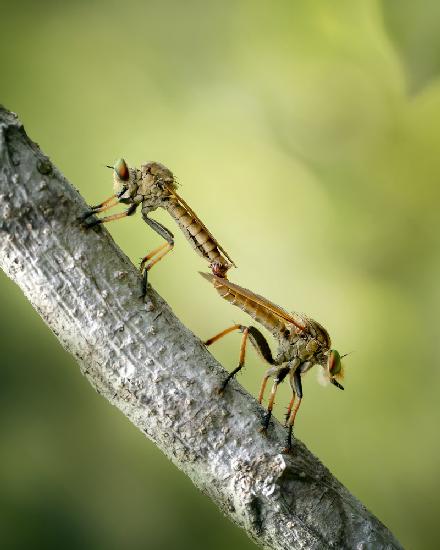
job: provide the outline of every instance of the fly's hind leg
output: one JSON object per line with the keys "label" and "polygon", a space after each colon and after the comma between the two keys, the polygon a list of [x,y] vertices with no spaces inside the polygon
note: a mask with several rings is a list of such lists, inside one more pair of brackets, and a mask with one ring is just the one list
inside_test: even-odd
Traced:
{"label": "fly's hind leg", "polygon": [[257,352],[260,357],[267,363],[271,365],[278,364],[273,357],[270,347],[265,337],[256,327],[250,326],[249,329],[249,339],[251,343]]}
{"label": "fly's hind leg", "polygon": [[240,324],[236,324],[232,326],[231,326],[219,333],[205,341],[204,344],[207,346],[209,346],[228,334],[236,330],[241,330],[248,327],[244,327]]}
{"label": "fly's hind leg", "polygon": [[230,333],[236,330],[242,331],[242,339],[240,349],[239,362],[237,367],[230,373],[228,375],[218,390],[218,394],[222,394],[226,388],[230,380],[244,367],[245,359],[246,346],[249,332],[249,327],[246,327],[239,324],[234,324],[203,343],[208,346]]}
{"label": "fly's hind leg", "polygon": [[243,333],[242,341],[240,351],[240,358],[238,367],[230,373],[220,388],[219,393],[223,393],[231,378],[232,378],[244,367],[245,350],[248,339],[261,358],[271,365],[275,364],[268,342],[261,332],[253,326],[245,327],[239,324],[231,326],[204,342],[207,347],[233,331],[238,330]]}
{"label": "fly's hind leg", "polygon": [[218,388],[218,393],[221,394],[223,393],[230,380],[244,367],[245,361],[245,357],[247,340],[249,331],[248,327],[239,327],[242,332],[242,339],[240,349],[239,361],[238,365],[226,378],[219,389]]}
{"label": "fly's hind leg", "polygon": [[148,271],[157,263],[169,252],[174,248],[174,235],[164,226],[155,220],[152,219],[143,214],[143,218],[145,222],[161,236],[167,241],[142,258],[140,265],[140,272],[143,273],[142,286],[142,293],[141,297],[144,298],[147,292],[148,278]]}

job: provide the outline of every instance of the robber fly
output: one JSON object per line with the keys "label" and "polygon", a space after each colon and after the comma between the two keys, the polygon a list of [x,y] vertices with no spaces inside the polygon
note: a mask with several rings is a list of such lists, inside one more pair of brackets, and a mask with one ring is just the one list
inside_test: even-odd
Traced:
{"label": "robber fly", "polygon": [[292,435],[295,419],[303,397],[301,377],[316,364],[322,366],[324,378],[341,390],[345,389],[339,382],[343,377],[342,356],[335,350],[331,348],[331,341],[329,335],[323,326],[302,314],[288,312],[263,297],[213,274],[201,273],[203,277],[212,283],[221,297],[244,311],[270,331],[278,342],[277,356],[273,356],[267,340],[256,327],[236,324],[228,328],[206,341],[204,345],[210,345],[224,336],[236,330],[242,333],[241,345],[238,365],[227,377],[219,389],[219,393],[223,393],[228,383],[244,367],[246,346],[248,339],[259,354],[270,366],[265,372],[258,398],[261,404],[269,376],[273,377],[274,381],[270,395],[267,410],[263,419],[262,432],[266,431],[269,425],[278,385],[288,376],[293,395],[286,412],[285,423],[288,429],[285,452],[289,452],[292,447]]}
{"label": "robber fly", "polygon": [[[148,271],[168,253],[174,247],[174,235],[164,226],[155,220],[151,219],[148,214],[160,207],[168,211],[174,219],[194,249],[209,262],[214,273],[220,277],[225,277],[228,269],[235,264],[194,212],[182,198],[176,192],[177,185],[173,174],[168,168],[157,162],[150,162],[138,168],[129,168],[124,159],[119,159],[114,166],[107,166],[113,169],[114,194],[99,205],[93,206],[80,219],[85,228],[89,228],[96,225],[133,215],[140,204],[143,220],[164,239],[165,243],[148,253],[141,261],[140,270],[143,274],[142,295],[146,295]],[[119,203],[130,205],[127,209],[120,213],[104,217],[100,219],[90,217],[94,214],[106,211]]]}

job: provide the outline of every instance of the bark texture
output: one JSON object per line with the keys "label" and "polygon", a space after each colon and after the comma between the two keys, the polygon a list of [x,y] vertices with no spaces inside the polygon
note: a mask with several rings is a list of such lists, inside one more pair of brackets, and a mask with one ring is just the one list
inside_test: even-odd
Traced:
{"label": "bark texture", "polygon": [[76,218],[88,208],[83,199],[51,162],[27,136],[15,115],[0,106],[0,265],[10,278],[17,283],[65,349],[76,357],[82,372],[99,393],[117,407],[213,500],[229,518],[244,529],[257,544],[269,549],[332,548],[367,549],[402,548],[389,530],[340,484],[322,464],[297,440],[294,454],[286,456],[280,453],[285,437],[284,429],[275,419],[267,438],[259,433],[262,408],[235,380],[222,398],[215,393],[226,373],[203,345],[174,315],[166,303],[150,288],[146,304],[139,299],[141,284],[138,270],[115,244],[103,226],[87,231],[82,230]]}

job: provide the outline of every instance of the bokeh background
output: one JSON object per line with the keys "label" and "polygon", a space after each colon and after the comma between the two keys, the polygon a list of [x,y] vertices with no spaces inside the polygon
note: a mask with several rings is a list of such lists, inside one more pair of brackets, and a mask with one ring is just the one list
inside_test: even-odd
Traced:
{"label": "bokeh background", "polygon": [[[181,183],[180,192],[240,266],[230,277],[289,309],[304,311],[327,327],[338,350],[352,353],[346,360],[346,392],[319,386],[312,371],[304,382],[305,399],[297,423],[297,434],[356,496],[393,531],[407,549],[438,548],[439,488],[439,407],[440,373],[438,355],[440,295],[439,213],[440,135],[440,5],[436,0],[265,2],[251,0],[208,2],[200,0],[1,2],[0,102],[18,113],[28,132],[92,205],[111,194],[111,173],[103,167],[123,155],[131,165],[159,159],[173,170]],[[0,445],[0,529],[3,548],[180,549],[256,548],[144,436],[93,390],[15,286],[0,273],[1,324]],[[206,266],[176,230],[176,249],[152,273],[150,280],[182,320],[203,339],[234,322],[247,322],[249,318],[225,302],[196,273]],[[133,262],[161,241],[137,216],[107,227]],[[214,346],[213,352],[229,370],[236,365],[240,336],[233,335]],[[256,395],[264,367],[251,350],[240,382]],[[289,398],[287,386],[276,401],[279,418]],[[174,222],[161,212],[154,216],[174,231]]]}

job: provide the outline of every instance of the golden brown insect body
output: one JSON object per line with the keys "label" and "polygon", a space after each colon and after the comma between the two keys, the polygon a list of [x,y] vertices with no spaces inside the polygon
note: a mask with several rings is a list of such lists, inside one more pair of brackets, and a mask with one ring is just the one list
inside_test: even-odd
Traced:
{"label": "golden brown insect body", "polygon": [[[168,229],[158,222],[148,217],[149,213],[159,208],[164,208],[173,217],[185,236],[197,253],[206,259],[215,273],[220,276],[225,276],[228,269],[235,264],[194,212],[176,192],[177,186],[172,172],[163,165],[157,162],[148,162],[139,168],[129,168],[122,158],[114,165],[113,181],[114,195],[99,205],[94,207],[82,217],[82,221],[87,228],[95,225],[132,215],[140,205],[144,221],[164,238],[166,242],[145,256],[141,263],[141,269],[144,273],[143,294],[146,292],[146,273],[174,247],[174,236]],[[87,221],[92,214],[105,211],[119,203],[131,205],[125,212],[91,221]]]}
{"label": "golden brown insect body", "polygon": [[293,395],[287,411],[286,420],[288,431],[286,450],[290,451],[292,442],[292,431],[296,415],[302,399],[302,388],[301,377],[316,364],[321,366],[327,379],[338,388],[344,389],[338,381],[343,375],[339,352],[331,349],[330,336],[322,325],[302,314],[288,312],[261,296],[212,274],[201,273],[201,275],[212,283],[221,297],[244,311],[270,331],[278,342],[277,355],[273,357],[268,343],[263,335],[256,327],[237,325],[230,327],[207,341],[207,346],[236,329],[243,333],[238,367],[231,372],[220,389],[221,394],[230,380],[244,365],[246,344],[248,339],[260,355],[271,367],[267,370],[263,379],[259,396],[261,404],[268,379],[273,376],[274,382],[263,423],[263,431],[268,427],[278,385],[288,376]]}

